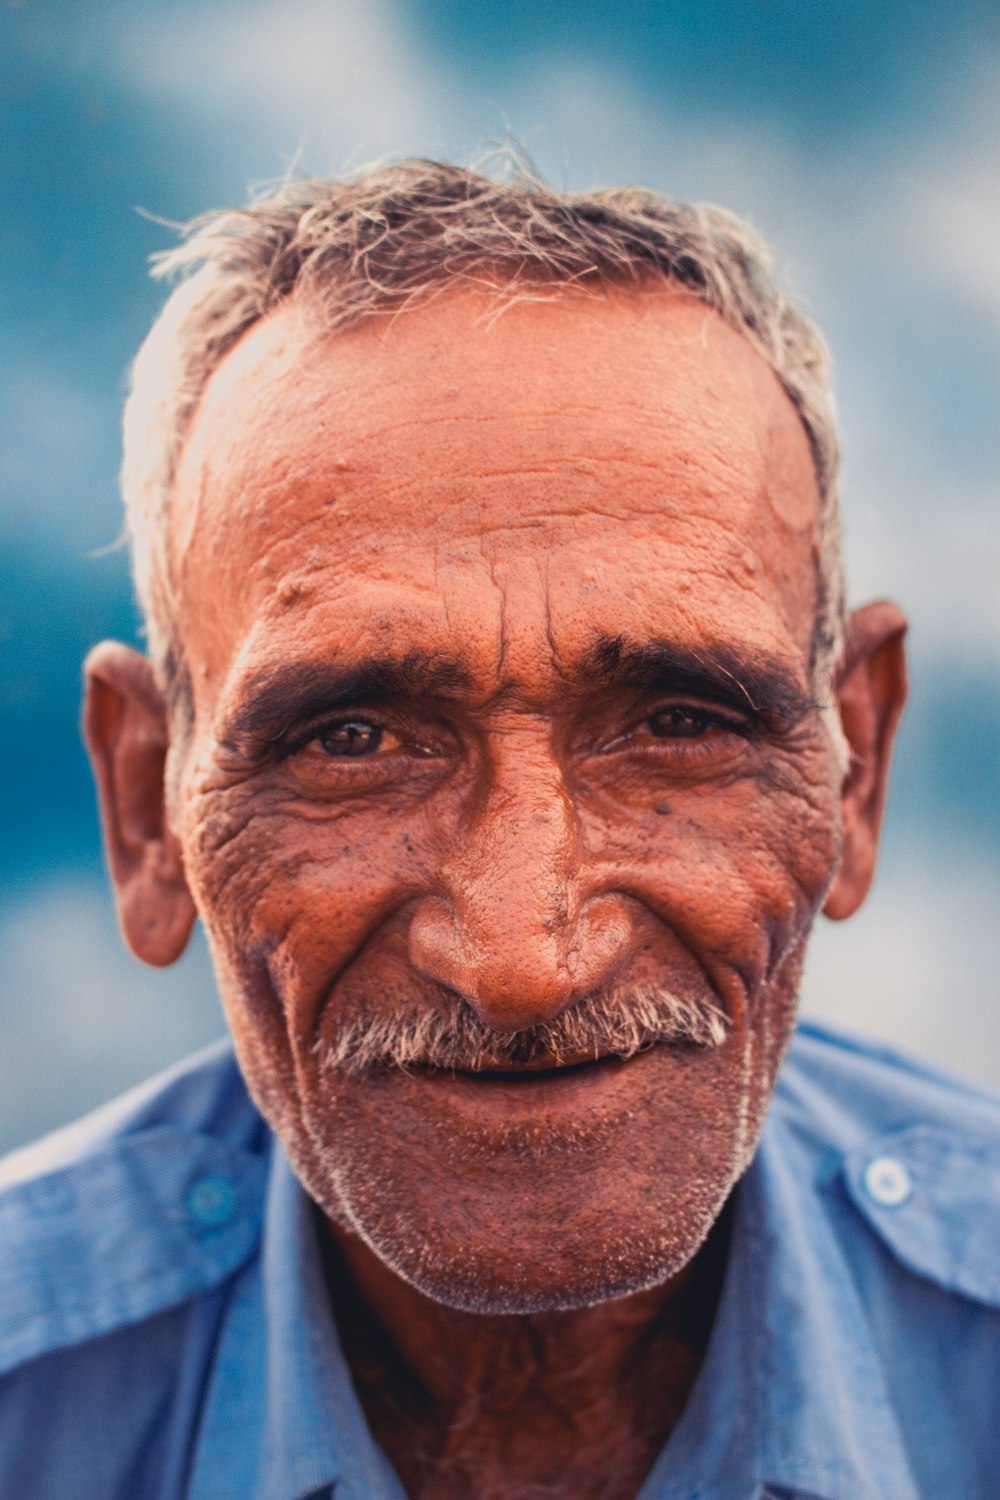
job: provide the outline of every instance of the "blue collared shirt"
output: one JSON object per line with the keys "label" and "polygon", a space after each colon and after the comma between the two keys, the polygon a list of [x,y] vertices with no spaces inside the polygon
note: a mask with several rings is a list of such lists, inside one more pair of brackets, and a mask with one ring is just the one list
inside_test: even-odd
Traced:
{"label": "blue collared shirt", "polygon": [[[0,1500],[405,1500],[400,1483],[367,1429],[341,1351],[324,1286],[311,1208],[284,1154],[252,1106],[228,1046],[219,1045],[83,1121],[0,1163]],[[684,1413],[643,1487],[639,1500],[988,1500],[1000,1496],[1000,1104],[991,1093],[808,1024],[793,1042],[755,1159],[737,1189],[729,1261],[706,1358]]]}

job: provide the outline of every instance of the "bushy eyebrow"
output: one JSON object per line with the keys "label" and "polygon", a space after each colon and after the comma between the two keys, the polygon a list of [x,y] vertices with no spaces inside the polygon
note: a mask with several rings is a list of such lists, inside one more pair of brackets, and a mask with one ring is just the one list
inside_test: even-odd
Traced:
{"label": "bushy eyebrow", "polygon": [[[587,696],[597,688],[692,695],[725,706],[772,728],[790,728],[819,707],[786,663],[766,652],[736,650],[723,643],[708,643],[696,649],[664,639],[633,643],[620,636],[602,636],[580,662],[559,672],[568,691]],[[260,745],[281,739],[291,729],[348,708],[417,699],[456,700],[475,691],[473,675],[459,660],[446,654],[412,651],[401,657],[367,657],[355,662],[294,663],[257,675],[243,686],[241,700],[225,718],[218,735],[222,743],[235,751],[249,742]],[[491,703],[517,691],[517,684],[511,682],[488,696]]]}
{"label": "bushy eyebrow", "polygon": [[689,694],[722,704],[774,728],[792,728],[820,707],[811,693],[802,687],[793,669],[779,657],[756,648],[736,649],[724,642],[708,642],[696,649],[664,639],[632,643],[622,636],[604,636],[594,645],[583,668],[591,683],[655,692]]}
{"label": "bushy eyebrow", "polygon": [[413,651],[402,658],[372,657],[348,664],[335,662],[290,664],[250,679],[242,689],[240,702],[226,717],[218,735],[223,743],[235,748],[245,741],[265,742],[279,739],[289,727],[353,706],[422,697],[454,697],[471,689],[469,672],[451,657]]}

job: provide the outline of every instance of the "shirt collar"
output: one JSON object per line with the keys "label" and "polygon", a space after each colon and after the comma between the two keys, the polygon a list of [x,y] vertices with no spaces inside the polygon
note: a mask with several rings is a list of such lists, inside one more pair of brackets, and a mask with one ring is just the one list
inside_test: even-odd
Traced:
{"label": "shirt collar", "polygon": [[776,1104],[769,1117],[755,1159],[736,1192],[729,1263],[705,1362],[681,1419],[642,1490],[640,1500],[759,1500],[771,1494],[814,1500],[919,1500],[869,1329],[848,1265],[829,1221],[823,1190],[815,1184],[815,1158],[802,1158]]}

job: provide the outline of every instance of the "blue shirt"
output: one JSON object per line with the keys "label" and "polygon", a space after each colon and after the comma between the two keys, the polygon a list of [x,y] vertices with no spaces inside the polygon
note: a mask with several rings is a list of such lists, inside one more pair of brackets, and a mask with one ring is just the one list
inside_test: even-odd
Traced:
{"label": "blue shirt", "polygon": [[[399,1480],[369,1434],[347,1371],[326,1297],[311,1209],[282,1151],[250,1102],[228,1046],[220,1045],[0,1165],[0,1498],[14,1500],[404,1500]],[[792,1046],[754,1162],[737,1188],[729,1262],[706,1358],[684,1413],[641,1491],[640,1500],[950,1500],[996,1500],[1000,1490],[1000,1102],[988,1092],[812,1026],[802,1026]]]}

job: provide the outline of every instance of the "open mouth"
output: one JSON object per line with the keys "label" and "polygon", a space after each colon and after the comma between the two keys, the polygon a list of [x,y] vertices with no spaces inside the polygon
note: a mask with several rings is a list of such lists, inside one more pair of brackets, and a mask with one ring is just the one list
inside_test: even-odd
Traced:
{"label": "open mouth", "polygon": [[429,1075],[468,1080],[480,1084],[500,1083],[507,1084],[513,1083],[526,1084],[563,1080],[594,1071],[624,1065],[626,1060],[615,1053],[596,1058],[592,1057],[556,1063],[542,1059],[536,1062],[517,1065],[487,1065],[473,1069],[455,1068],[445,1069],[421,1065],[418,1070]]}
{"label": "open mouth", "polygon": [[503,1127],[517,1120],[536,1120],[541,1110],[546,1116],[567,1115],[578,1122],[599,1116],[606,1121],[615,1109],[632,1107],[639,1092],[648,1087],[647,1072],[657,1054],[671,1051],[654,1045],[626,1058],[613,1054],[554,1062],[551,1056],[520,1064],[498,1059],[498,1065],[481,1065],[471,1069],[409,1066],[404,1070],[411,1087],[420,1091],[426,1101],[436,1100],[482,1125],[490,1122]]}

